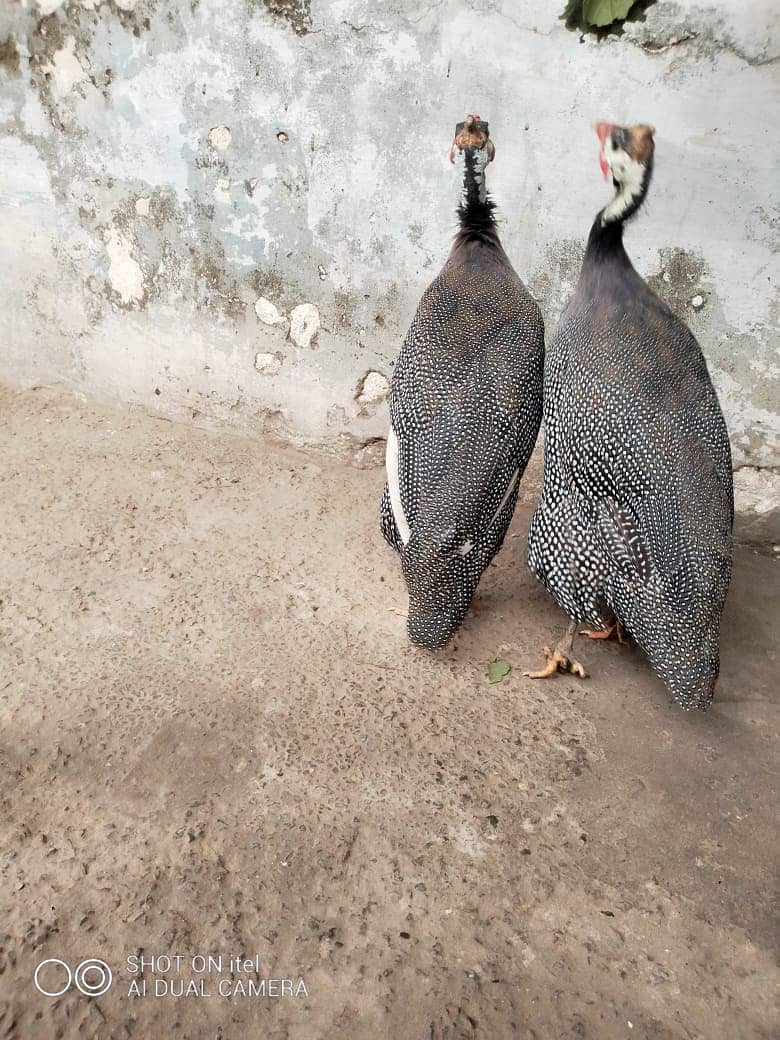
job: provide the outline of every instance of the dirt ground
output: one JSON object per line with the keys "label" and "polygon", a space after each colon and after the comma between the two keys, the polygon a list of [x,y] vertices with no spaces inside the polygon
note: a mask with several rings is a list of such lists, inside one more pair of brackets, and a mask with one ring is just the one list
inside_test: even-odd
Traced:
{"label": "dirt ground", "polygon": [[[579,646],[592,678],[533,682],[520,676],[566,623],[523,563],[533,489],[525,488],[508,543],[483,580],[477,605],[451,647],[433,655],[407,645],[403,620],[389,610],[406,602],[397,560],[377,532],[377,506],[383,475],[262,441],[179,426],[129,410],[102,408],[44,390],[0,393],[0,800],[0,1039],[111,1038],[226,1040],[556,1040],[560,1038],[768,1039],[780,1034],[772,996],[779,978],[770,900],[776,877],[778,562],[740,549],[724,625],[721,681],[712,711],[687,716],[674,707],[636,649],[605,643]],[[114,982],[102,996],[43,996],[32,984],[36,965],[51,957],[75,966],[91,956],[108,962]],[[178,971],[157,960],[140,977],[130,970],[138,956],[181,955]],[[485,665],[498,655],[513,665],[503,682],[488,685]],[[60,989],[66,969],[49,964],[38,978],[44,989]],[[234,955],[261,958],[251,975],[226,962]],[[204,973],[198,956],[223,956]],[[192,977],[199,992],[173,996]]]}

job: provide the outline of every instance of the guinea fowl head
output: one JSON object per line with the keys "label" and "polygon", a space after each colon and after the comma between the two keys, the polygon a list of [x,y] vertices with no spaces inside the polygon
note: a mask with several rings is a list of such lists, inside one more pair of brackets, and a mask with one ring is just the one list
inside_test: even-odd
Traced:
{"label": "guinea fowl head", "polygon": [[485,178],[486,167],[495,157],[495,147],[490,139],[488,122],[481,119],[479,115],[469,114],[464,121],[457,124],[449,155],[450,161],[454,164],[459,161],[462,165],[463,177],[459,211],[462,227],[473,225],[482,226],[485,221],[492,224],[490,213],[493,204],[488,200]]}
{"label": "guinea fowl head", "polygon": [[617,194],[601,213],[601,226],[617,222],[621,223],[635,214],[644,200],[652,174],[654,149],[654,128],[646,124],[638,124],[625,128],[608,122],[599,122],[594,125],[601,145],[599,157],[600,165],[605,178],[611,178]]}
{"label": "guinea fowl head", "polygon": [[493,160],[495,153],[495,147],[489,137],[489,124],[478,115],[468,114],[464,121],[457,124],[453,141],[449,154],[450,162],[455,163],[456,151],[463,153],[469,152],[473,157],[481,156],[484,152],[484,165]]}

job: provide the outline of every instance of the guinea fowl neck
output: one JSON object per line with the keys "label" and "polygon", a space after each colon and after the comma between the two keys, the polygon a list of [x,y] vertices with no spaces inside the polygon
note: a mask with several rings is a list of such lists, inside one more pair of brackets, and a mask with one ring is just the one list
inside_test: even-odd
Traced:
{"label": "guinea fowl neck", "polygon": [[621,266],[632,266],[623,244],[623,219],[603,225],[602,218],[603,211],[599,211],[591,228],[584,258],[592,263],[615,263]]}
{"label": "guinea fowl neck", "polygon": [[637,275],[623,245],[623,224],[621,220],[603,226],[601,211],[596,217],[591,229],[579,278],[576,293],[579,299],[586,302],[613,296],[620,286],[633,282]]}
{"label": "guinea fowl neck", "polygon": [[486,152],[469,148],[463,150],[463,178],[458,209],[458,215],[460,226],[460,236],[484,236],[493,237],[495,226],[495,219],[493,215],[494,204],[487,195],[485,172],[487,161]]}
{"label": "guinea fowl neck", "polygon": [[617,192],[611,202],[597,214],[591,229],[586,250],[586,259],[592,264],[600,264],[609,263],[629,269],[633,269],[623,245],[623,229],[626,221],[634,217],[642,206],[650,184],[653,166],[652,157],[642,165],[634,162],[632,177],[626,177],[622,184],[613,180]]}

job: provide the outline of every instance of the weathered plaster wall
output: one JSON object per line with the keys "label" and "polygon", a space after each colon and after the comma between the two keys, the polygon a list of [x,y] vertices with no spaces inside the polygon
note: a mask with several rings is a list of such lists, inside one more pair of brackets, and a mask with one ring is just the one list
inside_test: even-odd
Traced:
{"label": "weathered plaster wall", "polygon": [[[573,286],[590,220],[605,199],[590,122],[597,117],[650,121],[657,126],[657,165],[651,201],[627,237],[637,266],[692,326],[702,343],[727,414],[737,467],[779,465],[777,332],[778,163],[776,134],[778,17],[774,0],[659,3],[620,40],[579,39],[557,20],[565,0],[441,0],[437,3],[355,0],[19,0],[0,6],[1,377],[19,384],[60,383],[102,398],[136,402],[167,415],[239,423],[368,455],[387,424],[382,397],[402,337],[421,291],[443,261],[453,228],[456,189],[446,157],[455,120],[475,109],[489,119],[498,154],[489,181],[502,215],[504,244],[553,325]],[[765,471],[756,486],[764,507],[771,482]]]}

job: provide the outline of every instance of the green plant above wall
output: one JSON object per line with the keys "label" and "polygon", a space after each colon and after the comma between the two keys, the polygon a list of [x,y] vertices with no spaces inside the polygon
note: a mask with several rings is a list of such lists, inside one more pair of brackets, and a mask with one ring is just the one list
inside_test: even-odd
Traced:
{"label": "green plant above wall", "polygon": [[644,21],[646,11],[656,0],[569,0],[561,17],[565,22],[567,28],[573,31],[596,34],[599,38],[609,34],[622,34],[624,23],[628,21]]}

